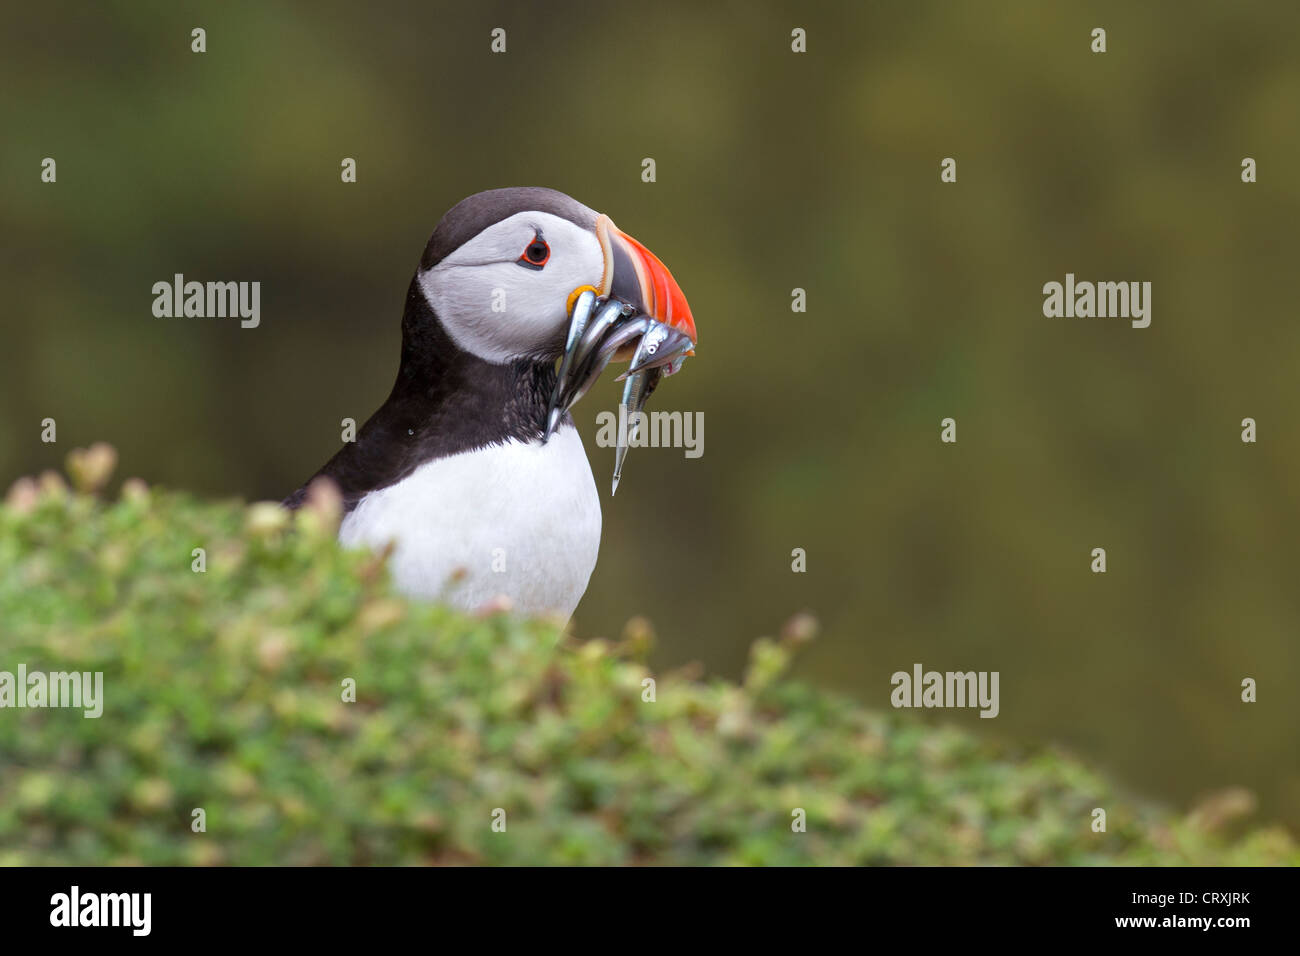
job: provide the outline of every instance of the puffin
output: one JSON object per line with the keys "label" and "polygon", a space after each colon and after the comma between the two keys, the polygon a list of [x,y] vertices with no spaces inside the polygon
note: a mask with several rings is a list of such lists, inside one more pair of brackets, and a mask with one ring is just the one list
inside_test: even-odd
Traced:
{"label": "puffin", "polygon": [[399,368],[388,398],[347,443],[283,503],[292,510],[302,506],[312,481],[328,477],[342,495],[343,513],[337,537],[344,546],[389,550],[388,566],[397,590],[411,598],[440,601],[469,613],[504,607],[524,615],[569,619],[586,590],[597,561],[602,525],[600,500],[582,440],[567,409],[557,423],[548,414],[575,301],[586,290],[615,299],[696,339],[694,320],[679,285],[659,258],[604,216],[560,191],[542,187],[515,187],[482,191],[458,202],[441,218],[425,247],[405,298]]}

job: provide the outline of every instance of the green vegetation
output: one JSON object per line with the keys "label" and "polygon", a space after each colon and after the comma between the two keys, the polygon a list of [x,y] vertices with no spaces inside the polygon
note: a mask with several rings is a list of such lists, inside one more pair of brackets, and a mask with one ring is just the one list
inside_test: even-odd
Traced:
{"label": "green vegetation", "polygon": [[[379,558],[339,550],[333,542],[334,506],[325,495],[295,519],[273,506],[205,502],[128,481],[118,501],[105,504],[92,493],[112,469],[112,453],[102,447],[69,462],[78,493],[51,474],[15,485],[0,515],[0,669],[103,671],[105,707],[99,720],[68,709],[0,710],[0,863],[151,864],[591,863],[595,864],[1208,863],[1297,863],[1300,853],[1280,830],[1224,837],[1202,815],[1183,820],[1117,793],[1101,776],[1050,750],[1020,752],[891,714],[879,715],[784,677],[791,654],[811,633],[809,620],[792,621],[782,638],[758,640],[743,684],[703,680],[688,671],[656,674],[656,701],[643,701],[649,627],[633,621],[620,642],[557,640],[553,627],[500,614],[473,619],[394,597]],[[1090,832],[1092,807],[1109,812],[1108,833]],[[807,833],[790,830],[795,807],[807,810]],[[191,832],[192,809],[206,812],[206,833]],[[491,830],[494,808],[506,810],[506,832]],[[192,571],[194,548],[206,550],[206,572]],[[356,680],[356,703],[342,701],[344,679]]]}

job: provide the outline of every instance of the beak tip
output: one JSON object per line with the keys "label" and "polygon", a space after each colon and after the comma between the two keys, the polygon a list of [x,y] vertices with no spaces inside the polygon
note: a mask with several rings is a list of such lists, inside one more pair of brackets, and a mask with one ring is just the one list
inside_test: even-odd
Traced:
{"label": "beak tip", "polygon": [[642,243],[616,227],[608,217],[602,217],[597,229],[605,253],[606,275],[602,290],[605,295],[615,295],[626,301],[635,301],[636,306],[652,318],[669,325],[690,338],[693,345],[698,339],[692,312],[679,285],[663,262]]}

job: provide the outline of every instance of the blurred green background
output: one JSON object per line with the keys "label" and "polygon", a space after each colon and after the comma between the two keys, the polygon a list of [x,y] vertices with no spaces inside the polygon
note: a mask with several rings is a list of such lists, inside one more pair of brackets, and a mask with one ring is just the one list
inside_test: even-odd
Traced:
{"label": "blurred green background", "polygon": [[[403,296],[425,242],[443,212],[466,194],[501,185],[551,185],[608,214],[667,261],[688,295],[701,332],[699,354],[650,406],[704,412],[704,457],[687,461],[677,449],[634,449],[617,499],[607,500],[601,560],[575,622],[579,635],[614,633],[635,613],[656,621],[662,667],[697,658],[716,673],[737,674],[752,637],[802,607],[819,615],[825,631],[800,663],[803,675],[885,709],[895,669],[1000,670],[1001,717],[945,711],[940,719],[1008,739],[1057,741],[1175,806],[1238,783],[1259,794],[1262,814],[1300,827],[1300,653],[1296,648],[1300,441],[1294,394],[1300,331],[1292,296],[1299,242],[1300,6],[1279,3],[889,4],[173,4],[56,2],[5,11],[0,47],[0,218],[5,224],[0,474],[5,480],[60,463],[69,448],[103,438],[120,448],[123,473],[212,496],[281,498],[337,449],[341,417],[365,418],[384,400],[395,374]],[[1153,324],[1043,317],[1041,286],[1069,272],[1082,279],[1152,281]],[[151,285],[179,271],[189,278],[262,281],[262,322],[153,318]],[[619,387],[606,380],[576,410],[600,488],[606,487],[613,451],[594,447],[595,414],[616,407]],[[1107,548],[1109,573],[1089,573],[1091,548]],[[359,183],[339,182],[341,158],[357,158]],[[958,444],[940,444],[939,421],[957,419]],[[1240,443],[1244,416],[1259,421],[1259,444]],[[1259,703],[1241,704],[1239,682],[1258,679]],[[40,443],[42,418],[58,420],[58,445]],[[958,183],[940,183],[939,161],[957,158]],[[39,182],[43,157],[58,160],[58,184]],[[1090,30],[1108,30],[1108,53],[1090,53]],[[1239,181],[1244,156],[1258,160],[1259,183]],[[507,29],[508,53],[489,52],[492,28]],[[790,52],[791,28],[807,29],[808,53]],[[208,53],[189,52],[194,26],[206,28]],[[792,288],[807,289],[808,313],[790,312]],[[791,573],[794,547],[807,549],[808,573]],[[656,159],[658,182],[641,182],[642,158]]]}

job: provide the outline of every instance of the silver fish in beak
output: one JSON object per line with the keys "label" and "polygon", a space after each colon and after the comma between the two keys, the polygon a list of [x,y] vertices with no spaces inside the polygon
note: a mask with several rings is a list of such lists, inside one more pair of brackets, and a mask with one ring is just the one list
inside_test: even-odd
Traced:
{"label": "silver fish in beak", "polygon": [[[687,357],[694,354],[696,330],[691,311],[679,286],[661,261],[644,246],[617,228],[606,215],[597,218],[596,230],[604,255],[604,273],[601,290],[588,287],[574,297],[564,352],[560,360],[556,383],[548,406],[544,441],[551,437],[566,412],[585,395],[612,360],[629,360],[629,369],[616,380],[625,382],[623,401],[628,419],[638,423],[646,400],[662,378],[678,372]],[[616,493],[627,451],[628,437],[620,427],[616,451],[613,488]]]}

